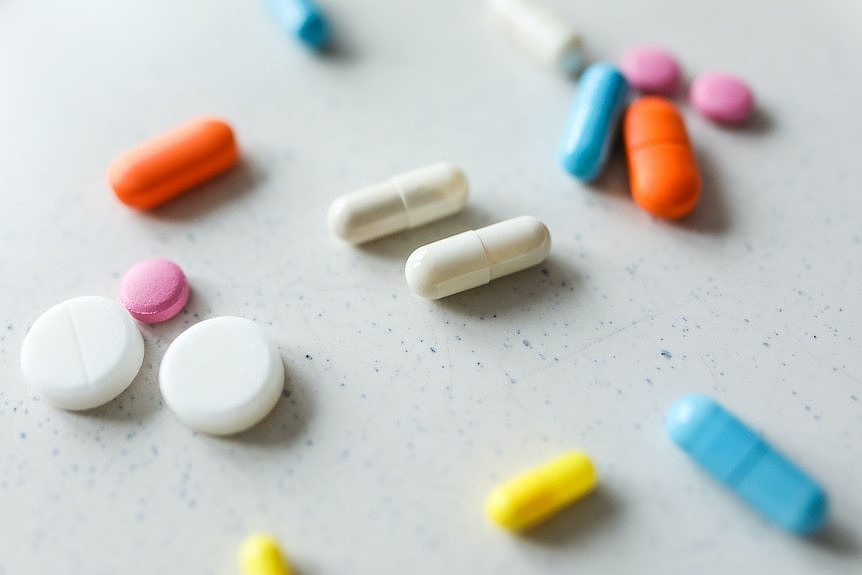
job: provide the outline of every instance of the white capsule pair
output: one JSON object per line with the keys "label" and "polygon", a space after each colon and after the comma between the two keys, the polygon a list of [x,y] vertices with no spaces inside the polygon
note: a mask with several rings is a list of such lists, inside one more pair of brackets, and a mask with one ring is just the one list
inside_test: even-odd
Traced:
{"label": "white capsule pair", "polygon": [[[409,256],[405,268],[406,281],[416,294],[426,298],[437,299],[486,284],[492,280],[536,265],[546,258],[550,249],[550,235],[544,224],[531,216],[522,216],[476,230],[464,232],[419,248]],[[467,179],[457,167],[442,163],[419,169],[340,197],[333,202],[328,213],[329,225],[335,234],[352,243],[358,244],[428,223],[456,213],[465,207],[468,191]]]}

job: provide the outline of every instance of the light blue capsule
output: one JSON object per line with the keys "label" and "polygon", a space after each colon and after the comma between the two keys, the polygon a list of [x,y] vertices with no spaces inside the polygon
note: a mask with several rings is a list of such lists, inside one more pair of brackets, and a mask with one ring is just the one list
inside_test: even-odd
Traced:
{"label": "light blue capsule", "polygon": [[560,153],[560,160],[564,168],[576,178],[588,182],[598,177],[604,169],[620,118],[628,102],[629,92],[628,84],[621,72],[610,64],[598,63],[588,67],[580,78],[572,111]]}
{"label": "light blue capsule", "polygon": [[690,395],[677,400],[668,413],[667,430],[672,439],[712,476],[729,487],[772,522],[792,532],[806,534],[820,529],[826,521],[828,509],[827,497],[823,489],[811,478],[715,401],[702,395]]}
{"label": "light blue capsule", "polygon": [[311,0],[266,0],[270,7],[286,30],[293,34],[312,50],[323,50],[329,42],[329,27],[321,11]]}

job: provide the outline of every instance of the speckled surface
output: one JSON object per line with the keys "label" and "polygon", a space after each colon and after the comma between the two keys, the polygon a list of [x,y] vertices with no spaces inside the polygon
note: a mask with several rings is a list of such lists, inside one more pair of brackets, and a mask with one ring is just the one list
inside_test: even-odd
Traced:
{"label": "speckled surface", "polygon": [[[589,189],[569,179],[555,161],[574,86],[533,65],[492,29],[475,1],[326,0],[341,47],[336,57],[314,59],[281,33],[261,2],[228,0],[64,1],[0,0],[0,246],[0,573],[145,573],[230,574],[240,539],[255,529],[275,532],[303,575],[334,573],[858,573],[862,568],[862,301],[862,198],[858,184],[861,4],[849,2],[694,2],[554,3],[583,26],[591,54],[617,60],[631,44],[664,44],[679,54],[688,78],[698,71],[724,68],[750,79],[760,106],[757,119],[740,131],[716,128],[685,109],[705,178],[704,198],[693,217],[677,225],[654,221],[627,197],[624,163],[617,153],[608,176]],[[142,373],[119,399],[93,412],[74,414],[51,409],[24,386],[17,364],[22,337],[39,312],[73,295],[116,295],[120,274],[145,257],[166,257],[181,264],[194,288],[187,311],[165,324],[142,327],[147,350]],[[231,440],[194,435],[162,404],[155,376],[164,349],[181,330],[201,319],[224,314],[242,315],[263,324],[282,349],[288,376],[286,396],[262,425]],[[772,528],[701,473],[664,435],[663,412],[685,392],[707,392],[733,409],[822,481],[832,496],[835,519],[825,537],[801,541]],[[114,155],[148,137],[203,112],[229,118],[246,153],[243,167],[153,214],[140,215],[114,200],[103,175]],[[555,239],[548,264],[438,303],[413,298],[404,284],[402,262],[420,243],[526,212],[544,219]],[[332,197],[397,172],[442,159],[463,166],[473,186],[469,210],[446,221],[354,250],[330,236],[324,222]],[[481,512],[484,495],[500,480],[571,447],[592,453],[603,477],[601,490],[525,538],[514,538],[488,525]]]}

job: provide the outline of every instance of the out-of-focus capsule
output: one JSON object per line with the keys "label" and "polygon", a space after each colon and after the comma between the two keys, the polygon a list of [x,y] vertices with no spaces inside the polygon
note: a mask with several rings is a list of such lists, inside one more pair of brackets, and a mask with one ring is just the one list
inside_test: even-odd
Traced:
{"label": "out-of-focus capsule", "polygon": [[563,167],[576,178],[588,182],[597,178],[604,169],[620,118],[627,103],[629,92],[628,84],[620,71],[609,64],[599,63],[589,66],[580,78],[567,130],[561,147],[560,158]]}
{"label": "out-of-focus capsule", "polygon": [[311,49],[318,51],[323,50],[329,44],[330,38],[329,27],[320,9],[310,0],[267,0],[267,2],[284,28]]}
{"label": "out-of-focus capsule", "polygon": [[772,522],[792,532],[804,534],[818,530],[826,522],[828,505],[826,494],[818,484],[718,403],[703,395],[690,395],[677,400],[670,409],[667,420],[667,430],[673,441],[713,477],[730,488]]}
{"label": "out-of-focus capsule", "polygon": [[565,75],[572,75],[580,69],[583,57],[581,37],[566,20],[551,12],[540,0],[489,0],[487,4],[489,13],[506,35],[521,48],[542,63],[557,69]]}
{"label": "out-of-focus capsule", "polygon": [[564,454],[511,480],[492,491],[486,502],[486,510],[489,517],[501,526],[514,531],[527,529],[550,517],[564,507],[581,498],[593,490],[597,482],[597,475],[591,460],[585,453],[574,451]]}
{"label": "out-of-focus capsule", "polygon": [[625,115],[624,126],[624,136],[628,165],[631,193],[637,204],[646,211],[658,217],[672,219],[683,217],[694,209],[700,196],[701,181],[695,155],[688,138],[683,119],[672,102],[660,97],[648,96],[639,99],[630,105]]}
{"label": "out-of-focus capsule", "polygon": [[406,279],[413,292],[425,298],[438,299],[476,287],[484,285],[495,279],[541,263],[549,254],[551,242],[549,231],[543,223],[531,216],[521,216],[476,230],[467,231],[418,248],[408,258],[405,268]]}
{"label": "out-of-focus capsule", "polygon": [[459,212],[465,206],[468,195],[468,182],[462,171],[446,163],[438,163],[402,174],[360,190],[339,197],[331,204],[328,214],[329,226],[335,234],[355,245],[408,229],[414,228]]}
{"label": "out-of-focus capsule", "polygon": [[112,163],[108,173],[109,181],[117,197],[124,203],[132,207],[144,210],[156,207],[211,179],[234,166],[238,162],[239,152],[232,129],[224,122],[216,119],[204,118],[186,123],[123,154]]}
{"label": "out-of-focus capsule", "polygon": [[243,575],[292,575],[292,570],[280,551],[278,543],[272,536],[264,534],[256,534],[248,537],[242,544],[239,553],[239,561],[240,569]]}

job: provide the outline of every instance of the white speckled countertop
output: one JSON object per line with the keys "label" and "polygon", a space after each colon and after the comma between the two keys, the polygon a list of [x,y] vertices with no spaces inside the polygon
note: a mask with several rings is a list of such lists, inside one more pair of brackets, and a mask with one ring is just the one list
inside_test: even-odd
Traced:
{"label": "white speckled countertop", "polygon": [[[750,78],[760,102],[760,114],[747,129],[720,130],[685,110],[705,177],[705,195],[694,216],[677,225],[653,220],[631,202],[619,150],[607,176],[591,189],[575,183],[558,167],[555,156],[575,86],[534,65],[490,27],[478,3],[461,0],[322,0],[342,44],[336,56],[315,59],[281,33],[261,2],[228,0],[0,1],[0,332],[0,574],[233,574],[239,540],[255,529],[275,532],[302,575],[359,573],[846,574],[862,572],[862,194],[859,190],[862,4],[856,2],[708,1],[553,2],[584,29],[591,56],[615,61],[630,44],[655,41],[678,51],[688,74],[720,67]],[[42,310],[73,295],[115,295],[119,277],[131,264],[150,255],[172,258],[184,267],[194,288],[187,312],[162,326],[142,327],[147,351],[142,373],[119,399],[90,413],[52,410],[25,386],[17,364],[22,337]],[[263,324],[282,349],[288,376],[286,396],[263,425],[230,440],[196,435],[181,425],[160,399],[155,373],[167,344],[189,324],[223,313],[245,316]],[[832,497],[833,521],[824,535],[809,542],[771,527],[698,470],[665,436],[662,418],[671,401],[687,392],[707,392],[729,406],[822,481]],[[137,214],[117,202],[105,184],[105,167],[118,152],[200,113],[230,119],[246,154],[242,168],[152,214]],[[442,236],[525,213],[541,217],[554,234],[553,254],[545,265],[437,303],[412,297],[404,284],[402,264],[413,248]],[[473,187],[470,207],[460,216],[356,250],[340,243],[325,228],[326,205],[340,193],[442,158],[464,167]],[[603,477],[600,490],[527,536],[515,538],[486,523],[482,500],[495,483],[572,447],[592,453]]]}

